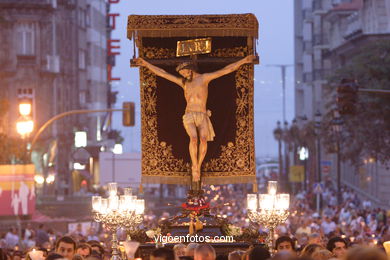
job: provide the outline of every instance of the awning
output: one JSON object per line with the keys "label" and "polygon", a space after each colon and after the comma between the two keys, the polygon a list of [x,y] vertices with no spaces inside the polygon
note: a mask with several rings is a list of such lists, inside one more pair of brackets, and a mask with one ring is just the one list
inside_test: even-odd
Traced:
{"label": "awning", "polygon": [[147,37],[192,37],[217,36],[221,37],[228,36],[241,36],[258,38],[258,22],[254,14],[246,14],[209,15],[129,15],[128,18],[127,34],[129,39]]}

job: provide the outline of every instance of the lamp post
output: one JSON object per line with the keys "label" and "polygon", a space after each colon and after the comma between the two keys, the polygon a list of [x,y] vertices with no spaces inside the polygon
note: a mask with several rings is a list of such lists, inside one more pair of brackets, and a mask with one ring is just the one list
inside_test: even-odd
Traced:
{"label": "lamp post", "polygon": [[[321,135],[320,137],[321,123],[322,115],[320,111],[318,109],[314,116],[315,118],[315,131],[317,142],[317,181],[319,184],[322,182],[322,178],[321,159]],[[316,193],[316,208],[318,213],[320,213],[321,207],[321,200],[322,198],[320,193]]]}
{"label": "lamp post", "polygon": [[289,215],[288,208],[289,210],[290,194],[276,194],[277,190],[277,181],[268,181],[268,194],[247,194],[247,202],[248,216],[251,221],[265,226],[269,231],[267,242],[269,248],[272,254],[274,253],[273,247],[274,243],[274,231],[277,226],[282,223],[285,222]]}
{"label": "lamp post", "polygon": [[283,130],[282,130],[280,121],[277,121],[277,126],[273,133],[274,134],[274,138],[278,141],[278,154],[279,170],[278,179],[282,184],[283,187],[284,183],[286,177],[284,174],[283,166],[282,151],[282,140]]}
{"label": "lamp post", "polygon": [[34,129],[34,123],[31,116],[32,114],[32,106],[31,101],[27,100],[23,100],[19,103],[18,108],[20,116],[16,123],[16,130],[25,142],[26,147],[23,148],[27,149],[27,147],[26,138],[31,134]]}
{"label": "lamp post", "polygon": [[340,136],[342,128],[343,121],[338,110],[334,110],[333,113],[332,128],[334,133],[336,137],[336,165],[337,185],[337,199],[339,206],[341,203],[341,181],[340,152]]}
{"label": "lamp post", "polygon": [[120,253],[118,249],[117,229],[120,227],[124,227],[134,229],[134,227],[142,222],[142,216],[144,212],[144,199],[139,199],[135,196],[132,196],[130,188],[126,188],[123,195],[118,196],[117,189],[117,183],[108,183],[109,194],[109,198],[103,198],[100,196],[92,196],[92,206],[94,218],[95,221],[103,223],[108,230],[112,232],[112,255],[111,260],[121,260]]}
{"label": "lamp post", "polygon": [[288,159],[289,154],[288,149],[289,151],[289,146],[288,127],[288,122],[286,121],[284,121],[283,135],[284,143],[284,152],[283,150],[284,156],[283,156],[284,158],[283,163],[284,163],[283,167],[285,182],[286,183],[284,188],[286,189],[287,188],[289,172],[289,157]]}

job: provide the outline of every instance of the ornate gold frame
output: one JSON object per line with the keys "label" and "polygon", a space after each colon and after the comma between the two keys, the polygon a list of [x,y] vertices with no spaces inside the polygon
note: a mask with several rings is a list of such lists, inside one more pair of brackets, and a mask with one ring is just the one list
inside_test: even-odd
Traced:
{"label": "ornate gold frame", "polygon": [[[253,104],[253,65],[243,65],[235,74],[235,82],[237,94],[236,103],[236,139],[229,142],[221,147],[221,154],[219,158],[214,158],[202,165],[202,183],[207,184],[242,183],[255,181],[254,131]],[[142,181],[148,183],[170,183],[175,184],[179,183],[186,184],[190,184],[190,164],[174,157],[172,151],[172,146],[163,140],[158,140],[157,129],[157,112],[156,108],[157,96],[156,92],[157,88],[156,75],[147,69],[143,67],[140,71],[141,93],[141,112],[142,134]],[[140,47],[140,56],[146,57],[150,59],[163,59],[175,57],[175,50],[151,47]],[[230,48],[218,49],[209,55],[213,57],[244,57],[248,52],[248,47],[240,47],[236,48]]]}

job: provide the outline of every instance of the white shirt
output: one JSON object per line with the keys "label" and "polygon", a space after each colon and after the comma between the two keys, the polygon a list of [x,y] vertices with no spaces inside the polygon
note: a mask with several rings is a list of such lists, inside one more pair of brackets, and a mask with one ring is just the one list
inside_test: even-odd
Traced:
{"label": "white shirt", "polygon": [[6,244],[7,244],[9,248],[13,248],[17,245],[19,241],[19,237],[16,235],[10,232],[8,232],[5,237]]}
{"label": "white shirt", "polygon": [[328,233],[332,232],[336,230],[336,224],[332,221],[329,223],[325,221],[321,224],[321,226],[325,234],[330,234]]}

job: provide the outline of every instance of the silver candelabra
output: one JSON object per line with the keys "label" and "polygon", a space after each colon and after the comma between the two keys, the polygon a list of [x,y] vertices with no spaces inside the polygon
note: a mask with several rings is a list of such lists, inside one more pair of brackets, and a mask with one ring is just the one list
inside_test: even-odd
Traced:
{"label": "silver candelabra", "polygon": [[286,221],[289,215],[289,203],[290,199],[289,194],[276,194],[277,188],[277,181],[268,181],[268,194],[247,194],[247,202],[248,216],[251,221],[260,224],[264,226],[269,230],[269,234],[267,239],[267,243],[270,250],[273,255],[274,252],[273,246],[274,244],[274,232],[276,227],[282,223]]}
{"label": "silver candelabra", "polygon": [[[92,206],[94,218],[95,221],[103,223],[106,228],[112,233],[112,243],[111,247],[112,251],[112,255],[111,260],[121,260],[120,254],[118,248],[117,230],[121,227],[132,230],[142,222],[143,218],[144,208],[145,208],[143,199],[137,199],[137,197],[132,195],[131,188],[124,188],[124,195],[118,196],[117,187],[117,183],[109,183],[108,186],[109,194],[109,198],[103,198],[100,196],[92,196]],[[126,238],[130,240],[130,237]]]}

